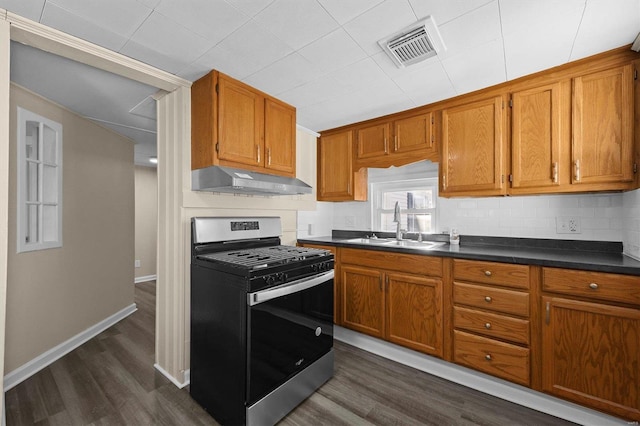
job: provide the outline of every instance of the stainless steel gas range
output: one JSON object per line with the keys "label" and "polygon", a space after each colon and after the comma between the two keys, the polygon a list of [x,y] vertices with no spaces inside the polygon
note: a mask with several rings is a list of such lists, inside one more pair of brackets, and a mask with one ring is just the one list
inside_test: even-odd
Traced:
{"label": "stainless steel gas range", "polygon": [[281,225],[278,217],[242,217],[238,218],[202,217],[192,219],[191,306],[191,396],[221,424],[269,425],[278,421],[332,377],[334,363],[333,340],[333,254],[324,250],[280,245]]}

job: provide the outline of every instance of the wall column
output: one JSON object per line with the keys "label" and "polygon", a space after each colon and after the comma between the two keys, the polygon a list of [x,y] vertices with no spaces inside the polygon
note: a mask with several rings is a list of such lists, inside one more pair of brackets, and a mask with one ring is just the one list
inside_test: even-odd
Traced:
{"label": "wall column", "polygon": [[[9,102],[10,80],[10,24],[5,20],[0,20],[0,378],[4,377],[5,330],[6,306],[7,272],[8,228],[9,166]],[[2,422],[4,425],[4,390],[3,381],[0,379],[0,413],[2,413]]]}
{"label": "wall column", "polygon": [[183,210],[183,190],[190,190],[190,184],[183,169],[183,160],[184,144],[190,145],[190,89],[182,87],[158,99],[158,241],[156,303],[156,368],[181,388],[186,384],[185,372],[188,362],[187,358],[188,342],[187,324],[188,306],[188,266],[185,240],[188,238],[188,222]]}

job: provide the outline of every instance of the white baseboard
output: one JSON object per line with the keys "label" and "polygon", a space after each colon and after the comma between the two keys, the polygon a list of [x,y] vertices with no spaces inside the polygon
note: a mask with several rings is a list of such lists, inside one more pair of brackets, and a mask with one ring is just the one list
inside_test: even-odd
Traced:
{"label": "white baseboard", "polygon": [[185,381],[181,384],[176,378],[171,375],[165,370],[157,363],[155,363],[153,367],[157,370],[173,383],[176,386],[181,389],[188,385],[189,383],[188,377],[189,371],[189,370],[185,371]]}
{"label": "white baseboard", "polygon": [[84,343],[131,314],[137,310],[136,304],[134,303],[60,344],[42,354],[12,371],[4,376],[4,390],[5,392],[12,388],[78,347]]}
{"label": "white baseboard", "polygon": [[482,392],[541,412],[583,425],[604,426],[630,425],[628,422],[530,389],[451,363],[384,341],[342,327],[334,326],[334,338],[364,350],[394,361]]}
{"label": "white baseboard", "polygon": [[157,279],[157,275],[153,274],[155,275],[150,275],[138,277],[135,278],[134,283],[136,284],[144,282],[153,281]]}

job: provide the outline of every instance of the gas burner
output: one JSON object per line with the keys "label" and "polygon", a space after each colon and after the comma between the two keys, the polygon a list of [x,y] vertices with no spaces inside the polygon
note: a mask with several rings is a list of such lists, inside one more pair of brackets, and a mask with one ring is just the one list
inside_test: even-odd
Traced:
{"label": "gas burner", "polygon": [[297,247],[293,246],[278,245],[276,246],[261,247],[204,254],[198,256],[198,257],[209,261],[226,263],[232,265],[249,269],[256,269],[263,268],[290,263],[300,262],[310,258],[326,256],[327,252],[321,249]]}

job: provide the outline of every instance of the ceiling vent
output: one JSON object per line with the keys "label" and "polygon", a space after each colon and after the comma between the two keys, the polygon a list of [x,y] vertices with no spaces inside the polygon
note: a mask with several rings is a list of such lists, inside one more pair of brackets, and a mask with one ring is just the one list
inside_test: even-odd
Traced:
{"label": "ceiling vent", "polygon": [[392,60],[398,68],[402,68],[417,63],[434,56],[440,52],[446,50],[444,43],[438,30],[433,17],[429,16],[415,24],[378,42],[379,44]]}

